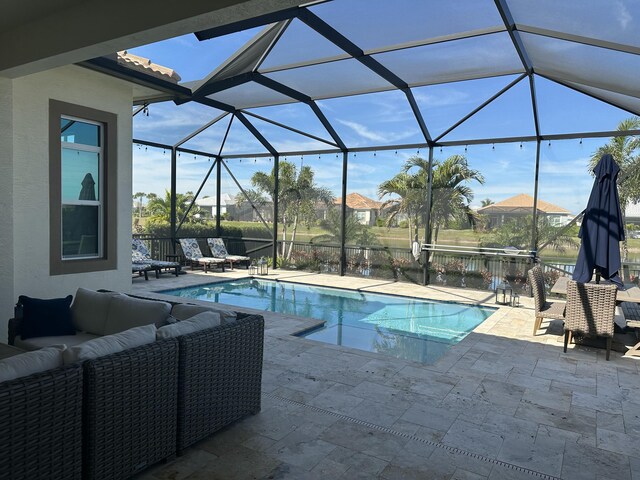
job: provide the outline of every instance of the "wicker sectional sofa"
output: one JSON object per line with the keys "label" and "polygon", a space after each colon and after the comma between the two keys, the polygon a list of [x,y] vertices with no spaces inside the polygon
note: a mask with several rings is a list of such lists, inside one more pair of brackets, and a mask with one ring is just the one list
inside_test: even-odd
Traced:
{"label": "wicker sectional sofa", "polygon": [[[16,430],[0,442],[0,472],[9,472],[7,478],[75,478],[110,479],[128,478],[156,463],[180,453],[185,448],[239,419],[260,410],[264,325],[262,316],[221,310],[221,325],[138,346],[102,357],[88,359],[53,371],[0,383],[0,418],[6,418],[4,425],[16,424]],[[18,403],[36,401],[16,388],[16,382],[26,391],[30,382],[39,382],[42,375],[49,379],[51,391],[62,389],[64,394],[51,398],[41,384],[38,390],[43,403],[50,402],[47,418],[34,419],[40,412],[24,407],[25,418],[10,418]],[[216,309],[195,305],[145,300],[129,296],[131,303],[128,310],[140,304],[148,311],[166,312],[185,324],[202,312]],[[41,347],[47,342],[62,343],[58,337],[21,340],[21,320],[11,319],[9,326],[9,342],[22,348]],[[59,409],[72,415],[61,433],[47,423],[48,418],[56,417]],[[104,327],[107,331],[126,327],[122,315],[141,323],[134,310],[107,321],[113,321]],[[63,450],[67,460],[62,470],[51,470],[51,465],[61,457]],[[34,448],[23,453],[15,453],[15,445],[34,443]],[[34,426],[28,431],[20,430],[20,423]],[[167,318],[147,319],[153,322],[167,322]],[[98,302],[104,307],[105,297],[96,297]],[[95,333],[80,334],[99,338]],[[70,348],[83,348],[82,342]],[[49,442],[50,449],[41,448]],[[115,295],[113,291],[101,295]],[[162,306],[143,302],[156,302]]]}

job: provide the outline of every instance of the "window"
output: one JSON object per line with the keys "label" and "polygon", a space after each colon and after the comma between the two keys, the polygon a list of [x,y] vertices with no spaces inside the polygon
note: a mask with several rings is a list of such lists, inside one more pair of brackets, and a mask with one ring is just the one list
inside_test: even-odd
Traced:
{"label": "window", "polygon": [[50,165],[51,275],[116,269],[116,210],[115,205],[116,193],[116,115],[109,113],[53,100],[50,100]]}

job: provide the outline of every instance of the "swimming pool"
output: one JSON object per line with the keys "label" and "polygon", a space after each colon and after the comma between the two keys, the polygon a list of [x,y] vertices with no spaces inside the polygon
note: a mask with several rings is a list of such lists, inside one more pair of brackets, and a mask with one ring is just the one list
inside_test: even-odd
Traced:
{"label": "swimming pool", "polygon": [[317,319],[326,321],[324,326],[303,332],[299,336],[335,345],[340,345],[425,363],[434,363],[453,345],[457,343],[497,309],[455,303],[430,301],[414,298],[300,284],[289,282],[247,278],[159,292],[186,298],[215,302]]}

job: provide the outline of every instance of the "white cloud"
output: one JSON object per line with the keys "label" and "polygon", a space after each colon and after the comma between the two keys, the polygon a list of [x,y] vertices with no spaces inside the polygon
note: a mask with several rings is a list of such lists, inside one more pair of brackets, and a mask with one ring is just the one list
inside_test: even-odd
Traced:
{"label": "white cloud", "polygon": [[626,29],[628,25],[632,22],[633,18],[629,11],[626,7],[623,2],[619,1],[615,1],[615,9],[614,13],[616,17],[616,19],[619,23],[622,29]]}

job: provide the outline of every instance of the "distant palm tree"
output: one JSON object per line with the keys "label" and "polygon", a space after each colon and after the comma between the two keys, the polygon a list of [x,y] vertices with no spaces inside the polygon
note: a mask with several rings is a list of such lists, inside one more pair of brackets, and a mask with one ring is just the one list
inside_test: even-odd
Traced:
{"label": "distant palm tree", "polygon": [[[608,143],[602,146],[595,151],[591,158],[589,166],[591,172],[596,165],[603,154],[611,154],[620,168],[619,182],[618,189],[620,201],[620,206],[624,218],[627,206],[631,201],[636,203],[640,201],[640,136],[621,136],[612,138]],[[640,129],[640,117],[635,116],[622,121],[617,128],[618,131],[626,131]],[[628,259],[628,247],[625,224],[625,239],[623,243],[623,260]]]}
{"label": "distant palm tree", "polygon": [[147,196],[144,192],[138,192],[133,195],[134,202],[137,198],[138,200],[137,204],[138,210],[138,215],[140,219],[142,216],[142,210],[143,204],[142,200]]}
{"label": "distant palm tree", "polygon": [[486,207],[494,204],[495,202],[489,198],[487,198],[481,201],[481,207]]}
{"label": "distant palm tree", "polygon": [[[454,155],[441,162],[433,161],[431,216],[432,242],[437,243],[439,230],[453,220],[467,220],[472,223],[475,221],[475,213],[469,206],[473,198],[473,190],[466,184],[473,181],[483,184],[485,179],[480,172],[469,168],[466,157],[459,155]],[[378,191],[381,197],[392,194],[398,195],[399,198],[387,200],[382,208],[389,207],[388,223],[399,214],[406,214],[416,232],[410,231],[410,244],[418,233],[419,224],[425,225],[427,211],[428,161],[418,156],[413,156],[406,161],[402,171],[391,179],[380,184]]]}
{"label": "distant palm tree", "polygon": [[[379,243],[376,236],[367,225],[361,224],[353,212],[347,214],[345,221],[345,243],[353,245],[364,246],[378,245]],[[327,218],[320,221],[319,226],[328,233],[316,236],[311,239],[311,243],[340,243],[342,225],[340,211],[336,208],[328,209]]]}
{"label": "distant palm tree", "polygon": [[[147,210],[151,216],[151,221],[170,221],[171,201],[171,193],[165,189],[165,197],[161,198],[154,194],[148,194]],[[184,194],[176,193],[176,216],[178,223],[184,218],[188,208],[194,197],[192,192],[187,192]],[[199,213],[199,207],[194,206],[185,220],[186,224],[195,220],[194,214]]]}
{"label": "distant palm tree", "polygon": [[[282,256],[290,259],[292,253],[298,227],[301,222],[309,225],[316,220],[315,206],[319,202],[329,205],[335,200],[332,192],[327,188],[317,186],[314,181],[314,171],[308,166],[303,166],[299,172],[293,163],[282,160],[279,164],[279,188],[277,193],[279,221],[282,226]],[[256,172],[251,179],[252,185],[260,192],[270,196],[273,202],[275,198],[275,174],[273,170],[270,174],[263,172]],[[291,238],[288,252],[286,248],[288,226],[291,226]]]}

